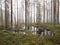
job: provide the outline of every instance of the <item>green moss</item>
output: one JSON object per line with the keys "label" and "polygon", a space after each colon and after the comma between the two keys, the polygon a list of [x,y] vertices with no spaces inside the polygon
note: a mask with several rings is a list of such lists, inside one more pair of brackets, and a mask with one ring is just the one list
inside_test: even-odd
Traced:
{"label": "green moss", "polygon": [[49,36],[46,36],[42,37],[39,35],[33,35],[31,31],[27,30],[24,31],[28,34],[27,35],[21,34],[13,34],[6,30],[0,30],[0,45],[59,45],[60,41],[60,25],[56,25],[56,26],[49,24],[37,24],[39,25],[35,24],[32,26],[35,26],[44,27],[44,28],[52,30],[54,32],[54,36],[53,37]]}

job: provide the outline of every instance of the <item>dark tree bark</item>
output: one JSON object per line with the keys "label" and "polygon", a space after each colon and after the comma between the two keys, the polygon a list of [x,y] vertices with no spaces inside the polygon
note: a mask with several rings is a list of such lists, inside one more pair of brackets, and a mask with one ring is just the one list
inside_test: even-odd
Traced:
{"label": "dark tree bark", "polygon": [[53,16],[55,17],[53,17],[54,19],[54,25],[58,23],[59,23],[59,0],[53,0],[53,6],[54,10],[53,8],[54,14]]}
{"label": "dark tree bark", "polygon": [[53,19],[54,26],[56,23],[56,0],[53,0],[53,15],[54,21]]}
{"label": "dark tree bark", "polygon": [[[9,4],[9,0],[5,0],[5,29],[7,29],[9,27],[9,5],[8,5]],[[8,4],[7,4],[8,3]]]}
{"label": "dark tree bark", "polygon": [[59,24],[59,0],[56,0],[56,23]]}
{"label": "dark tree bark", "polygon": [[29,29],[28,22],[28,18],[29,14],[28,7],[29,6],[28,3],[30,1],[26,0],[25,1],[25,30],[28,30]]}

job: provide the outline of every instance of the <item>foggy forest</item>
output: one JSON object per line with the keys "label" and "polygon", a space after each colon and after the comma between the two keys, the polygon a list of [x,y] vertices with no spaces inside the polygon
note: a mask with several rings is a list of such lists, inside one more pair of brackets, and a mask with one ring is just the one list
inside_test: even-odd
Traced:
{"label": "foggy forest", "polygon": [[0,45],[60,45],[60,0],[0,0]]}

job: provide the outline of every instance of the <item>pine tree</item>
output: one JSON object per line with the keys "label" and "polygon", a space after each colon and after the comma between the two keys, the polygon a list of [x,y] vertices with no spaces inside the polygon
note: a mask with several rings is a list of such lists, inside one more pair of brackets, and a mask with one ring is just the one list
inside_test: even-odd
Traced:
{"label": "pine tree", "polygon": [[[9,27],[9,5],[8,4],[9,4],[9,0],[5,0],[5,28],[7,29]],[[8,3],[8,4],[7,3]]]}
{"label": "pine tree", "polygon": [[12,0],[11,1],[11,28],[13,25],[13,20],[12,17],[13,19],[12,12],[13,12],[12,7]]}
{"label": "pine tree", "polygon": [[43,1],[43,23],[45,23],[45,1]]}

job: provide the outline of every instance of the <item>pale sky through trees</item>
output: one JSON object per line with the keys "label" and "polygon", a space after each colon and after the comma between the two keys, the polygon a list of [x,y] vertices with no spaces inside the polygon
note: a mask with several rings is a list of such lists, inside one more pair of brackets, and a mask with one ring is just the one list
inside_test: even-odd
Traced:
{"label": "pale sky through trees", "polygon": [[[19,13],[18,11],[19,15],[19,18],[23,18],[21,16],[24,14],[21,12],[24,12],[24,6],[23,8],[24,4],[24,0],[18,0],[18,6],[19,10],[18,8]],[[13,0],[13,6],[14,4],[13,9],[14,7],[13,11],[14,9],[14,14],[17,14],[17,0]],[[34,23],[34,19],[35,18],[37,17],[34,17],[34,8],[33,6],[30,8],[33,8],[32,11],[32,17],[33,19],[32,19]],[[42,7],[43,3],[43,0],[40,1],[40,0],[39,1]],[[29,1],[32,3],[35,1],[33,0]],[[41,7],[41,12],[42,14],[42,10],[43,10]],[[48,0],[48,2],[49,2],[49,1]],[[22,7],[22,5],[23,5],[23,6]],[[16,17],[17,19],[17,16]],[[25,19],[25,18],[24,17],[24,19]]]}
{"label": "pale sky through trees", "polygon": [[[19,8],[18,11],[19,11],[18,13],[19,13],[19,18],[21,18],[22,19],[22,15],[24,16],[23,12],[24,12],[24,0],[18,0],[18,7]],[[14,9],[13,10],[14,10],[14,13],[17,14],[16,9],[17,9],[17,0],[13,0],[14,3]],[[41,5],[41,15],[43,17],[43,7],[42,6],[43,6],[43,0],[39,0],[40,3]],[[48,7],[47,8],[50,10],[52,8],[50,8],[51,7],[51,0],[49,0],[47,1],[48,2],[47,5]],[[33,9],[32,9],[32,13],[34,13],[34,11],[33,11],[34,10],[34,7],[32,6]],[[34,21],[34,14],[32,14],[33,16],[32,17],[33,19],[32,20]],[[31,3],[33,3],[34,0],[31,0]],[[43,20],[43,18],[42,19],[41,21]],[[45,19],[46,20],[47,18]],[[52,12],[50,11],[50,12]],[[46,0],[45,1],[46,1]],[[59,8],[60,9],[60,8]],[[51,14],[50,14],[51,15]],[[46,17],[46,16],[45,16]],[[49,16],[50,17],[50,16]],[[24,19],[25,19],[25,18]],[[50,18],[49,19],[50,19]]]}
{"label": "pale sky through trees", "polygon": [[[18,15],[19,15],[18,19],[20,19],[21,21],[24,20],[25,23],[25,13],[24,12],[25,12],[25,9],[24,9],[25,8],[25,5],[24,5],[24,0],[18,0]],[[16,21],[17,21],[17,0],[13,0],[13,16],[15,16],[16,17]],[[40,3],[41,5],[41,9],[40,9],[41,11],[40,12],[41,12],[41,17],[43,17],[43,7],[42,6],[43,6],[43,0],[39,0]],[[36,17],[34,17],[34,7],[33,6],[31,6],[32,10],[30,10],[30,12],[32,11],[32,17],[33,19],[32,20],[34,22],[34,18],[36,18]],[[50,4],[51,0],[47,0],[48,1],[48,5],[47,5],[48,6],[47,9],[49,9],[50,10],[50,6],[52,5]],[[2,3],[3,8],[2,8],[4,10],[4,3]],[[34,0],[31,0],[31,3],[33,3]],[[46,19],[45,20],[48,18],[45,15]],[[1,1],[3,2],[4,0],[0,0]],[[60,8],[59,8],[59,12],[60,12]],[[59,13],[59,17],[60,17],[60,13]],[[41,21],[43,20],[43,18],[42,19]],[[60,1],[60,0],[59,1]],[[59,6],[60,7],[60,6]],[[15,18],[14,18],[15,19]],[[59,18],[60,19],[60,18]],[[59,20],[60,21],[60,20]]]}

